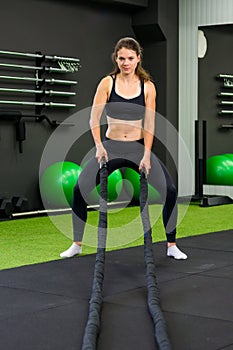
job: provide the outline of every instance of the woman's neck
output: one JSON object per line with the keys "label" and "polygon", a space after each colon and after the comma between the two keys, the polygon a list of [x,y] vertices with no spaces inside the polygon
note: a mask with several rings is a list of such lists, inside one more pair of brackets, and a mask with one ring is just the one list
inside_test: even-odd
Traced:
{"label": "woman's neck", "polygon": [[138,82],[139,78],[135,73],[129,74],[122,74],[121,72],[117,74],[118,79],[119,79],[124,83],[128,83],[126,84]]}

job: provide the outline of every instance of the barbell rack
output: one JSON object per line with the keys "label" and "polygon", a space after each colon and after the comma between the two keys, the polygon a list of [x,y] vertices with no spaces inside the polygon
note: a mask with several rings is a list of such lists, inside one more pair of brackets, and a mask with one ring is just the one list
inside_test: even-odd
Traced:
{"label": "barbell rack", "polygon": [[55,84],[66,85],[76,85],[77,83],[77,81],[71,80],[63,80],[51,78],[52,79],[40,78],[24,77],[16,76],[0,75],[0,79],[11,80],[27,81],[30,82],[46,83],[53,85]]}
{"label": "barbell rack", "polygon": [[44,71],[50,73],[67,73],[71,72],[69,69],[52,67],[42,66],[32,66],[16,64],[0,63],[0,67],[7,68],[13,68],[27,70]]}
{"label": "barbell rack", "polygon": [[44,107],[65,107],[69,108],[76,107],[76,104],[70,103],[51,102],[36,102],[26,101],[8,100],[0,100],[0,104],[15,105],[33,106]]}
{"label": "barbell rack", "polygon": [[30,94],[39,94],[53,96],[75,96],[76,94],[76,92],[61,91],[55,90],[44,90],[26,89],[8,88],[1,88],[0,86],[0,92],[10,92]]}
{"label": "barbell rack", "polygon": [[[2,106],[0,113],[0,118],[14,122],[16,129],[16,139],[19,143],[19,150],[22,154],[22,144],[26,137],[26,126],[25,121],[32,117],[37,122],[47,121],[52,128],[62,124],[56,120],[51,120],[49,116],[44,114],[43,108],[53,109],[57,108],[62,109],[68,109],[76,107],[76,104],[66,99],[77,95],[75,91],[69,91],[69,86],[75,86],[78,81],[66,78],[66,74],[76,73],[81,66],[79,58],[69,57],[57,55],[49,55],[38,52],[33,53],[4,50],[0,50],[0,68],[1,72],[0,79],[0,106]],[[16,111],[12,110],[13,106],[19,106]],[[28,108],[27,114],[23,113],[24,108]],[[64,79],[59,78],[60,73],[64,75]],[[63,125],[71,126],[70,124],[62,123]],[[68,88],[62,88],[62,85],[66,86]],[[53,85],[54,89],[49,88]]]}
{"label": "barbell rack", "polygon": [[28,58],[41,59],[45,59],[55,61],[67,61],[79,63],[80,61],[80,59],[76,58],[59,56],[57,55],[45,55],[37,53],[26,53],[14,51],[10,51],[0,50],[0,54],[4,55],[15,56],[19,56]]}

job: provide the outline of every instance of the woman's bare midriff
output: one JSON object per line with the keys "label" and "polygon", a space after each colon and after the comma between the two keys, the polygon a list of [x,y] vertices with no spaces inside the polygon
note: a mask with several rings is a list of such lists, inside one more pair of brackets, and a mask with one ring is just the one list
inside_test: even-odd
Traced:
{"label": "woman's bare midriff", "polygon": [[113,140],[124,141],[135,141],[140,139],[143,138],[142,125],[142,120],[128,121],[121,120],[109,117],[107,117],[108,125],[108,127],[106,133],[106,137]]}

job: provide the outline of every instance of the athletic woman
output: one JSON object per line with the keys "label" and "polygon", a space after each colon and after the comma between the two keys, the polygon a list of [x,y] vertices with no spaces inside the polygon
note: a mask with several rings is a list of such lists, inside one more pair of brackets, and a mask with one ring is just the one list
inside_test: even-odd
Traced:
{"label": "athletic woman", "polygon": [[[74,189],[74,196],[72,210],[74,241],[70,248],[59,255],[63,258],[68,258],[82,253],[82,239],[87,218],[87,196],[99,182],[99,163],[103,156],[106,160],[109,174],[122,167],[129,167],[139,172],[144,166],[148,176],[148,182],[157,189],[162,199],[163,205],[163,219],[167,240],[167,255],[176,259],[187,259],[187,255],[182,252],[176,245],[177,201],[176,189],[169,173],[164,165],[151,151],[154,138],[156,99],[156,89],[148,74],[142,66],[142,50],[138,42],[134,38],[127,37],[119,40],[112,55],[114,69],[112,73],[101,80],[95,94],[90,119],[90,126],[96,148],[96,157],[90,160],[83,170]],[[106,113],[107,123],[106,137],[104,141],[101,140],[101,127],[100,123],[104,109]]]}

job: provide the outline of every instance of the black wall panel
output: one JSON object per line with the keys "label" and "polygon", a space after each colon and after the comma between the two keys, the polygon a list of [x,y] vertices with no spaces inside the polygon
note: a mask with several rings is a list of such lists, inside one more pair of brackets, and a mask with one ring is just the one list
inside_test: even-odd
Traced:
{"label": "black wall panel", "polygon": [[[178,1],[163,0],[149,0],[149,6],[141,11],[133,14],[133,20],[132,22],[135,33],[140,40],[144,48],[144,62],[146,66],[151,73],[157,87],[157,111],[164,117],[178,130],[178,40]],[[171,156],[165,147],[158,142],[155,142],[154,150],[159,153],[162,159],[166,164],[173,178],[176,179],[177,175],[176,167],[177,169],[178,156],[176,140],[174,140],[175,155]],[[159,131],[164,133],[163,139],[166,141],[166,130]]]}
{"label": "black wall panel", "polygon": [[[89,107],[98,81],[112,69],[110,57],[115,42],[122,36],[134,34],[131,28],[131,20],[129,14],[124,12],[87,4],[76,4],[72,2],[25,0],[19,2],[15,0],[10,0],[1,4],[0,19],[0,50],[31,52],[40,51],[47,54],[56,54],[80,58],[82,67],[79,72],[66,77],[79,80],[74,90],[78,93],[74,100],[77,105],[77,109],[65,110],[50,109],[44,111],[52,119],[63,120],[75,112]],[[30,201],[31,210],[41,207],[38,185],[39,168],[41,156],[46,143],[53,130],[45,123],[36,123],[32,121],[26,121],[26,139],[23,143],[23,153],[19,153],[18,144],[15,140],[15,127],[12,121],[0,120],[0,157],[1,161],[0,184],[0,194],[7,196],[17,194],[26,196]],[[71,161],[79,161],[80,149],[84,150],[92,140],[88,134],[82,145],[72,151]],[[60,161],[59,153],[53,161]],[[88,125],[88,119],[82,121]],[[13,110],[17,109],[14,105]]]}
{"label": "black wall panel", "polygon": [[[177,54],[178,50],[177,35],[177,1],[172,0],[150,1],[121,1],[131,6],[113,6],[98,1],[52,0],[10,0],[1,4],[0,19],[0,50],[31,52],[41,51],[46,54],[55,54],[80,58],[82,67],[79,72],[66,76],[78,81],[77,87],[71,89],[78,94],[70,100],[78,105],[74,110],[50,109],[43,111],[52,119],[62,121],[74,114],[90,107],[98,81],[110,71],[112,67],[110,56],[116,41],[123,36],[136,36],[144,47],[144,64],[146,69],[150,70],[158,91],[157,110],[177,127]],[[33,120],[26,121],[26,139],[23,143],[23,153],[19,152],[14,122],[7,120],[0,119],[0,155],[1,161],[0,184],[0,195],[10,196],[16,194],[27,196],[30,202],[30,209],[42,209],[38,188],[39,167],[42,154],[47,141],[54,130],[45,122],[37,123]],[[78,162],[93,143],[89,132],[80,139],[81,144],[76,145],[70,150],[68,160]],[[155,152],[165,161],[175,178],[173,163],[166,151],[158,147]],[[152,24],[153,29],[158,31],[159,35],[151,33],[152,38],[139,33],[139,25],[144,26]],[[136,23],[136,17],[145,11],[147,5],[154,18],[152,23],[147,22],[144,16]],[[82,123],[88,127],[89,120],[86,114]],[[59,152],[57,152],[53,161],[59,161]],[[69,138],[69,131],[64,129],[64,133]],[[151,12],[151,5],[153,10],[158,12]],[[138,30],[134,29],[138,24]]]}
{"label": "black wall panel", "polygon": [[[207,158],[215,155],[227,153],[233,153],[233,133],[232,129],[224,129],[218,128],[223,124],[225,125],[233,123],[233,110],[232,106],[220,106],[219,101],[224,100],[233,101],[232,97],[221,98],[217,95],[222,91],[233,93],[233,83],[231,88],[223,88],[223,79],[217,79],[217,75],[222,74],[229,74],[233,75],[233,67],[232,63],[233,51],[232,39],[233,35],[233,25],[218,25],[214,26],[201,27],[207,39],[207,51],[205,57],[199,59],[198,70],[198,116],[199,120],[207,120]],[[220,115],[219,112],[221,109],[232,110],[232,114],[226,115]]]}

